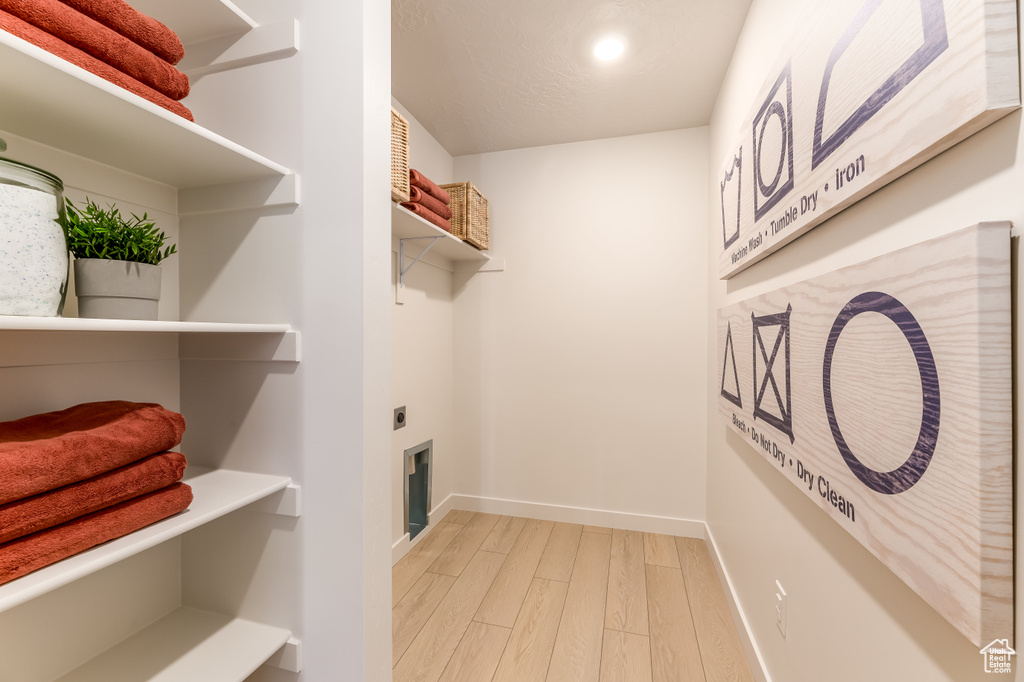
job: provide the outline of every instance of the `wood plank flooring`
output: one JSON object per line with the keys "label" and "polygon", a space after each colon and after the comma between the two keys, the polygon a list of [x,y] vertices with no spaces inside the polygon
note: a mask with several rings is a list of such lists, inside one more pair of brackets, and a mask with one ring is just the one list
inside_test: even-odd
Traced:
{"label": "wood plank flooring", "polygon": [[537,567],[549,538],[553,526],[552,522],[532,520],[527,521],[518,539],[508,552],[506,559],[476,615],[474,620],[494,625],[510,628],[514,626],[536,572]]}
{"label": "wood plank flooring", "polygon": [[754,682],[708,549],[701,540],[453,510],[393,568],[393,661],[395,682]]}

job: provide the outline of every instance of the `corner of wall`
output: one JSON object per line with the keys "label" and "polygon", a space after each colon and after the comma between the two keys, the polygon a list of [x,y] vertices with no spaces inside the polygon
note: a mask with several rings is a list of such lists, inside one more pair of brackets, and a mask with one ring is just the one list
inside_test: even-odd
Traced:
{"label": "corner of wall", "polygon": [[[394,554],[403,555],[412,545],[403,526],[404,488],[404,450],[431,439],[434,444],[431,480],[433,500],[445,500],[451,495],[454,465],[453,422],[453,274],[450,266],[429,254],[406,273],[402,305],[395,304],[394,289],[397,285],[398,239],[392,238],[392,247],[391,352],[392,381],[391,386],[392,407],[406,406],[408,413],[407,425],[391,433],[391,533]],[[410,128],[409,145],[410,165],[438,184],[450,182],[452,175],[452,158],[409,111],[392,97],[392,105],[408,120]],[[407,249],[405,267],[413,261]]]}

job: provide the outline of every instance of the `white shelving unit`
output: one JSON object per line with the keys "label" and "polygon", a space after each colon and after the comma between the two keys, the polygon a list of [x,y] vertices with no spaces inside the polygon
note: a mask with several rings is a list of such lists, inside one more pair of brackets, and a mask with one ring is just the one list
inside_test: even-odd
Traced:
{"label": "white shelving unit", "polygon": [[[40,633],[27,650],[5,650],[0,636],[0,658],[17,655],[15,670],[41,669],[31,682],[51,681],[59,664],[33,661],[58,658],[64,680],[173,681],[210,680],[242,682],[267,661],[294,674],[300,672],[299,642],[283,624],[301,623],[302,540],[294,522],[280,518],[299,516],[299,488],[289,474],[301,470],[301,448],[276,448],[270,443],[280,431],[297,432],[299,417],[293,365],[301,360],[300,333],[287,323],[98,320],[73,318],[0,317],[0,345],[16,359],[0,363],[6,394],[0,397],[6,419],[24,415],[16,398],[60,410],[70,398],[96,400],[155,394],[181,403],[189,423],[190,452],[217,468],[188,467],[186,482],[193,487],[194,501],[185,512],[0,586],[0,633],[19,629],[18,617],[40,622],[40,614],[60,619],[61,607],[71,615],[98,597],[80,586],[105,575],[104,569],[128,571],[125,591],[153,584],[164,591],[154,599],[127,600],[129,612],[99,612],[77,632],[85,645],[67,646]],[[132,176],[124,185],[176,189],[180,217],[297,206],[298,182],[287,167],[113,85],[10,34],[0,31],[0,130],[51,149],[55,159],[76,157],[74,167],[94,167],[108,184],[111,177]],[[135,7],[163,21],[189,44],[260,29],[256,22],[229,0],[129,0]],[[156,584],[126,560],[161,545],[159,557],[174,556],[178,562],[162,571],[172,578]],[[225,521],[247,528],[244,538],[216,536],[222,526],[210,523],[251,505],[266,514],[239,512]],[[264,580],[275,586],[267,593],[234,591],[247,580]],[[277,405],[276,418],[245,419],[249,410],[259,410],[264,401]],[[213,308],[230,320],[246,319],[227,301]],[[229,592],[236,596],[229,604],[208,605]],[[130,357],[115,357],[123,348],[144,348]],[[248,540],[243,552],[221,547]],[[247,444],[241,453],[232,448],[235,438]],[[188,266],[181,264],[180,281],[190,277]],[[288,316],[298,317],[301,304],[290,307]],[[224,263],[225,277],[240,277]],[[286,665],[275,652],[290,651]],[[98,349],[116,336],[110,350]],[[32,163],[13,150],[11,157]],[[62,168],[46,167],[60,177]]]}
{"label": "white shelving unit", "polygon": [[[75,360],[97,362],[97,350],[104,347],[80,335],[132,334],[163,335],[177,335],[179,343],[176,357],[193,359],[254,360],[285,362],[301,362],[301,334],[286,324],[228,323],[220,322],[119,320],[57,317],[0,316],[0,332],[36,332],[75,333],[81,336],[82,342],[76,345]],[[38,353],[31,354],[28,362],[9,352],[6,357],[0,356],[0,367],[20,366],[43,362]]]}
{"label": "white shelving unit", "polygon": [[182,607],[72,672],[59,678],[59,682],[110,682],[114,680],[145,680],[149,682],[194,682],[200,680],[216,680],[220,682],[242,682],[289,640],[290,631],[202,610]]}
{"label": "white shelving unit", "polygon": [[0,331],[10,331],[14,330],[27,331],[131,332],[176,333],[283,334],[291,332],[291,327],[286,324],[266,324],[172,321],[120,320],[58,317],[0,316]]}
{"label": "white shelving unit", "polygon": [[397,204],[393,204],[392,221],[392,236],[401,239],[416,239],[434,237],[439,238],[435,243],[430,252],[451,262],[466,261],[477,261],[486,262],[492,259],[490,255],[464,242],[450,233],[441,229]]}
{"label": "white shelving unit", "polygon": [[186,511],[123,537],[65,559],[0,587],[0,613],[40,596],[232,512],[287,488],[292,483],[289,478],[225,470],[203,471],[190,467],[185,482],[192,487],[194,500]]}
{"label": "white shelving unit", "polygon": [[[0,100],[0,124],[4,129],[53,147],[179,188],[235,183],[288,175],[289,169],[150,102],[8,33],[0,31],[0,90],[5,94]],[[215,0],[205,0],[207,5],[219,5]]]}
{"label": "white shelving unit", "polygon": [[[398,255],[399,259],[398,282],[395,292],[397,305],[404,303],[405,275],[428,253],[441,261],[444,267],[451,271],[458,270],[472,272],[503,271],[505,266],[504,259],[492,258],[488,253],[479,250],[450,233],[445,231],[397,204],[392,204],[392,238],[399,241]],[[413,259],[408,265],[405,261],[409,258]],[[407,251],[407,245],[412,247]]]}
{"label": "white shelving unit", "polygon": [[[397,204],[392,204],[392,238],[398,240],[398,280],[395,292],[395,304],[403,304],[405,297],[405,275],[428,253],[440,261],[446,269],[453,271],[457,268],[478,271],[504,269],[504,260],[493,259],[485,252],[479,250]],[[411,262],[406,264],[407,258],[412,258]],[[408,244],[411,248],[405,251]]]}

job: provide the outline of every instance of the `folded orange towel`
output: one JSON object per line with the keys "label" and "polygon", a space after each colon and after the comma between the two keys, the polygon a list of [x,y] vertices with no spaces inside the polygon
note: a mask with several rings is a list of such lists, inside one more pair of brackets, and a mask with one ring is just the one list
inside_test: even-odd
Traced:
{"label": "folded orange towel", "polygon": [[161,453],[98,476],[45,493],[0,506],[0,543],[4,543],[25,535],[56,526],[79,517],[165,487],[181,479],[186,467],[186,459],[181,453]]}
{"label": "folded orange towel", "polygon": [[28,535],[0,545],[0,585],[108,541],[118,538],[185,510],[192,503],[193,495],[190,487],[182,483],[175,483],[167,487],[73,520],[59,526]]}
{"label": "folded orange towel", "polygon": [[0,29],[37,46],[78,67],[86,70],[132,93],[190,121],[194,120],[190,111],[184,106],[104,62],[99,60],[9,13],[0,10]]}
{"label": "folded orange towel", "polygon": [[118,33],[57,0],[0,0],[0,9],[20,18],[109,65],[174,100],[180,100],[189,94],[189,82],[187,76],[162,59]]}
{"label": "folded orange towel", "polygon": [[112,29],[171,64],[176,64],[183,58],[185,51],[180,39],[173,31],[160,22],[138,11],[123,0],[60,0],[65,4],[73,8]]}
{"label": "folded orange towel", "polygon": [[421,204],[410,202],[404,202],[399,205],[405,208],[416,214],[440,228],[450,233],[451,231],[450,221],[443,218],[430,210]]}
{"label": "folded orange towel", "polygon": [[419,188],[437,199],[446,205],[450,205],[451,201],[450,194],[418,171],[414,169],[410,169],[410,184]]}
{"label": "folded orange towel", "polygon": [[42,414],[0,424],[0,505],[81,481],[129,464],[152,454],[168,450],[180,443],[185,427],[184,417],[155,404],[110,401],[81,404],[62,411]]}
{"label": "folded orange towel", "polygon": [[410,202],[420,204],[437,215],[446,220],[451,220],[452,212],[448,205],[444,203],[417,187],[413,185],[410,189]]}

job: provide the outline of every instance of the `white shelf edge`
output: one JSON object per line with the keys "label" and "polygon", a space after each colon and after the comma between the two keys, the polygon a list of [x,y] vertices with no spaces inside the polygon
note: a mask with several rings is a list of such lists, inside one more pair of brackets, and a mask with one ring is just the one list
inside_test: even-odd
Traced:
{"label": "white shelf edge", "polygon": [[[218,331],[175,330],[165,334],[144,332],[145,342],[132,332],[123,330],[77,330],[69,328],[13,330],[0,326],[0,368],[146,361],[153,360],[200,360],[301,363],[301,333],[293,330],[252,332],[248,327],[230,332]],[[17,334],[32,335],[31,340],[11,339]]]}
{"label": "white shelf edge", "polygon": [[126,320],[60,317],[0,316],[0,331],[78,331],[168,333],[219,333],[242,334],[285,334],[293,331],[289,324],[265,323],[236,323],[214,322]]}
{"label": "white shelf edge", "polygon": [[75,670],[59,678],[57,682],[108,682],[115,680],[126,682],[194,682],[198,680],[215,680],[219,682],[242,682],[292,640],[292,633],[288,630],[225,615],[183,606],[87,662]]}
{"label": "white shelf edge", "polygon": [[229,0],[218,0],[219,4],[226,8],[237,17],[241,23],[247,24],[249,28],[256,28],[260,25],[255,20],[250,17],[236,5]]}
{"label": "white shelf edge", "polygon": [[240,34],[257,27],[259,24],[230,0],[176,0],[172,3],[165,0],[132,0],[131,4],[135,9],[164,23],[177,34],[186,48],[186,53],[191,44],[224,35]]}
{"label": "white shelf edge", "polygon": [[487,261],[491,259],[490,255],[464,242],[450,233],[439,228],[396,203],[393,203],[392,224],[392,235],[397,238],[404,239],[430,237],[438,237],[442,238],[432,247],[430,253],[440,256],[452,262],[463,261]]}
{"label": "white shelf edge", "polygon": [[[291,172],[288,168],[161,107],[49,52],[31,43],[4,31],[0,31],[0,45],[58,72],[76,81],[93,87],[123,103],[160,120],[160,127],[170,125],[206,142],[229,152],[263,168],[263,175],[269,174],[286,175]],[[157,173],[151,175],[134,167],[133,172],[180,187],[194,186],[184,181],[175,183]],[[97,157],[100,161],[116,166],[123,165],[116,159]],[[43,83],[44,87],[60,89],[61,85],[68,85],[72,83]],[[150,131],[150,136],[159,135],[167,136],[168,129],[161,130]],[[80,155],[92,156],[81,149],[76,148],[69,150]],[[17,134],[23,134],[16,126],[8,131]],[[52,146],[53,142],[49,140],[38,140]],[[30,139],[35,138],[34,134],[24,134]]]}
{"label": "white shelf edge", "polygon": [[212,471],[189,466],[185,480],[193,489],[194,499],[189,508],[181,513],[125,536],[73,556],[0,586],[0,613],[61,587],[173,538],[286,488],[292,483],[291,478],[221,469]]}
{"label": "white shelf edge", "polygon": [[172,124],[258,163],[275,172],[282,175],[290,173],[289,169],[203,127],[171,112],[53,54],[31,43],[6,32],[0,31],[0,43],[13,48],[70,76],[89,83],[113,96],[146,110]]}

